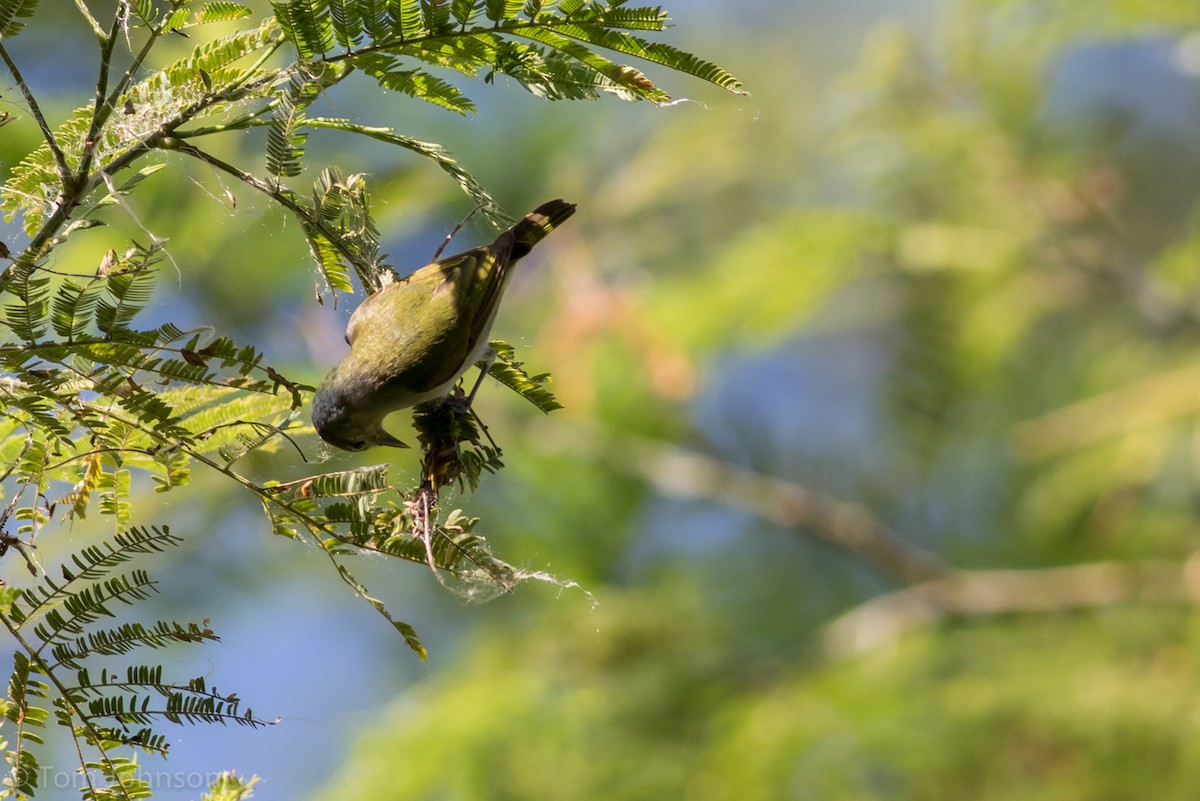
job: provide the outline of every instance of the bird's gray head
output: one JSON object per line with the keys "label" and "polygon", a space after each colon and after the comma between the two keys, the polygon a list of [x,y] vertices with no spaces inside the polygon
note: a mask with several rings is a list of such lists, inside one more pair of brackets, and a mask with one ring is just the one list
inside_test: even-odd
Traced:
{"label": "bird's gray head", "polygon": [[383,429],[381,418],[357,407],[338,386],[335,369],[322,383],[314,395],[311,410],[312,422],[317,433],[328,444],[347,451],[362,451],[373,446],[385,446],[407,448],[408,446]]}

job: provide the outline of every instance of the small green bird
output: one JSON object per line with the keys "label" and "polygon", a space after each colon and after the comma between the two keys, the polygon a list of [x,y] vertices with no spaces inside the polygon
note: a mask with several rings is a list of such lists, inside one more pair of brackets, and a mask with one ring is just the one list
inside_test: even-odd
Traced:
{"label": "small green bird", "polygon": [[496,357],[488,345],[488,336],[511,273],[510,266],[529,253],[534,246],[575,212],[575,204],[555,199],[538,207],[488,245],[435,261],[368,297],[350,317],[346,337],[351,352],[328,374],[316,391],[312,405],[312,422],[321,439],[343,450],[360,451],[375,445],[409,447],[383,429],[382,421],[393,411],[449,395],[459,378],[475,363],[488,363]]}

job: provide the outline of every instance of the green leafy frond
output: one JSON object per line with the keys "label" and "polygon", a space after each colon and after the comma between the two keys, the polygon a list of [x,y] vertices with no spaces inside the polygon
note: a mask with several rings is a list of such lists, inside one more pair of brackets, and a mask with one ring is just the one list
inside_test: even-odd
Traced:
{"label": "green leafy frond", "polygon": [[136,555],[159,553],[182,542],[182,538],[171,534],[168,526],[132,527],[114,536],[112,540],[86,547],[70,557],[71,566],[64,564],[61,568],[62,582],[56,581],[47,574],[38,584],[23,590],[11,609],[10,614],[20,625],[35,618],[69,597],[78,582],[95,582],[107,575],[116,567],[127,562]]}
{"label": "green leafy frond", "polygon": [[242,801],[251,797],[254,785],[259,781],[258,777],[253,777],[248,780],[244,780],[230,772],[219,774],[217,779],[211,784],[207,792],[202,796],[201,801]]}
{"label": "green leafy frond", "polygon": [[[69,438],[74,430],[59,420],[76,422],[89,433],[93,446],[120,452],[129,448],[152,449],[153,457],[140,459],[130,454],[126,460],[150,470],[161,466],[161,444],[190,445],[197,454],[226,444],[222,434],[211,429],[234,419],[215,419],[212,409],[193,419],[186,416],[195,406],[176,406],[189,395],[180,391],[158,389],[159,383],[200,386],[211,391],[205,402],[221,399],[229,405],[229,414],[242,414],[241,422],[282,426],[302,403],[301,391],[312,389],[289,381],[272,368],[261,363],[262,354],[250,347],[238,347],[223,337],[202,348],[195,341],[169,349],[154,337],[163,331],[125,331],[120,339],[85,339],[37,348],[41,361],[34,364],[67,366],[67,370],[20,368],[24,385],[0,386],[10,399],[9,418],[20,424],[33,425],[55,433],[69,450],[74,447]],[[16,346],[0,346],[0,364],[21,352]],[[98,400],[81,399],[78,394],[81,389],[102,393]],[[64,416],[46,398],[54,398],[70,415]],[[64,498],[69,504],[84,500],[87,494]],[[178,354],[180,358],[163,358],[163,350]],[[264,374],[265,378],[253,378],[252,373]],[[184,466],[173,461],[174,470]],[[129,414],[116,415],[118,409]]]}
{"label": "green leafy frond", "polygon": [[401,50],[404,54],[441,68],[451,69],[471,77],[478,75],[483,69],[494,69],[498,59],[497,52],[505,43],[505,39],[493,30],[476,30],[471,33],[447,37],[434,37],[407,45]]}
{"label": "green leafy frond", "polygon": [[[248,392],[242,388],[202,385],[191,387],[177,387],[161,393],[174,410],[180,422],[194,436],[190,451],[199,454],[219,452],[229,454],[239,450],[238,456],[244,455],[245,436],[250,432],[258,432],[254,446],[276,451],[286,442],[279,434],[296,420],[297,410],[288,396],[263,392]],[[165,491],[174,486],[175,481],[187,482],[186,455],[175,452],[156,452],[151,458],[132,456],[127,458],[128,463],[157,470],[153,478],[159,484],[158,491]]]}
{"label": "green leafy frond", "polygon": [[451,29],[450,18],[450,3],[445,0],[421,0],[421,6],[424,24],[429,32],[436,35],[447,33]]}
{"label": "green leafy frond", "polygon": [[313,118],[308,121],[311,127],[326,127],[353,133],[403,148],[431,161],[454,180],[460,188],[480,209],[487,219],[498,227],[511,222],[478,180],[456,160],[440,145],[422,141],[400,134],[390,128],[359,125],[343,119]]}
{"label": "green leafy frond", "polygon": [[223,0],[214,0],[205,4],[195,15],[196,24],[203,24],[212,22],[231,21],[243,18],[251,15],[253,11],[240,3]]}
{"label": "green leafy frond", "polygon": [[35,625],[34,634],[42,643],[50,644],[82,633],[84,627],[104,617],[114,617],[111,607],[112,602],[130,604],[147,599],[157,591],[156,582],[152,581],[144,570],[134,570],[128,575],[118,575],[82,588],[64,597],[61,606],[49,609],[42,620]]}
{"label": "green leafy frond", "polygon": [[265,508],[277,533],[294,539],[306,532],[317,536],[325,548],[338,553],[352,549],[379,552],[418,563],[429,564],[455,575],[468,574],[494,562],[482,538],[462,530],[452,530],[440,525],[431,529],[428,538],[421,534],[416,520],[422,515],[412,504],[380,503],[384,493],[391,490],[386,464],[346,471],[338,471],[266,487]]}
{"label": "green leafy frond", "polygon": [[[312,192],[311,218],[301,220],[313,254],[326,285],[334,291],[353,292],[349,270],[354,270],[363,286],[374,290],[381,286],[379,273],[387,268],[380,263],[379,243],[380,235],[369,210],[365,176],[361,174],[345,176],[336,168],[327,166],[315,180]],[[310,126],[327,127],[322,120],[310,120]]]}
{"label": "green leafy frond", "polygon": [[184,624],[159,620],[148,627],[139,622],[123,623],[114,628],[88,632],[75,640],[56,643],[50,651],[54,664],[79,670],[81,662],[89,657],[97,655],[109,656],[122,655],[144,646],[154,649],[164,648],[182,643],[195,643],[220,640],[210,628],[193,623]]}
{"label": "green leafy frond", "polygon": [[286,491],[295,493],[298,497],[321,498],[337,498],[367,496],[376,496],[390,488],[387,465],[376,465],[353,469],[327,473],[296,481],[274,485],[272,491]]}
{"label": "green leafy frond", "polygon": [[331,291],[338,292],[352,293],[354,289],[347,266],[342,254],[326,236],[319,230],[306,225],[304,229],[310,246],[310,250],[326,287]]}
{"label": "green leafy frond", "polygon": [[97,488],[99,492],[99,509],[101,514],[113,517],[119,530],[123,531],[129,526],[132,518],[132,505],[130,501],[132,475],[130,471],[122,467],[110,472],[102,473],[97,483]]}
{"label": "green leafy frond", "polygon": [[[84,762],[83,768],[101,776],[109,785],[101,786],[86,785],[81,789],[82,801],[122,801],[150,797],[152,792],[149,782],[139,774],[138,763],[130,758],[113,756],[96,761]],[[122,737],[120,732],[107,732],[111,739],[101,742],[89,735],[86,739],[92,745],[103,748],[109,748],[128,743],[127,738]]]}
{"label": "green leafy frond", "polygon": [[[102,129],[100,138],[89,146],[96,166],[101,168],[154,136],[185,121],[224,113],[232,101],[269,94],[271,86],[254,80],[264,74],[234,67],[236,61],[279,42],[280,31],[273,19],[257,27],[238,31],[197,46],[192,53],[137,83],[121,96],[117,105],[125,110]],[[8,212],[6,219],[12,221],[17,214],[23,215],[24,230],[31,238],[45,221],[62,188],[50,147],[43,144],[26,155],[14,168],[0,191],[0,209]],[[78,165],[90,129],[93,111],[90,105],[76,109],[54,133],[69,167]]]}
{"label": "green leafy frond", "polygon": [[392,20],[389,10],[390,0],[359,0],[358,4],[366,33],[373,42],[386,41],[392,34]]}
{"label": "green leafy frond", "polygon": [[24,24],[22,21],[32,16],[40,0],[0,0],[0,39],[11,38],[19,33]]}
{"label": "green leafy frond", "polygon": [[[196,46],[189,55],[172,63],[161,71],[150,76],[141,84],[148,95],[168,89],[190,93],[198,88],[205,88],[207,92],[222,91],[232,84],[247,84],[258,74],[249,73],[244,69],[229,69],[234,64],[249,55],[276,44],[280,36],[279,26],[271,19],[256,27],[237,31]],[[186,102],[196,102],[190,96]]]}
{"label": "green leafy frond", "polygon": [[17,650],[14,654],[14,666],[10,678],[4,712],[5,719],[15,730],[14,743],[5,751],[6,760],[13,768],[3,780],[4,787],[31,797],[37,789],[40,770],[38,761],[30,746],[44,744],[41,735],[32,729],[43,729],[50,712],[38,702],[49,697],[48,685],[36,676],[41,675],[38,667],[24,652]]}
{"label": "green leafy frond", "polygon": [[451,0],[450,5],[450,12],[456,22],[463,28],[474,21],[481,8],[481,4],[480,0]]}
{"label": "green leafy frond", "polygon": [[127,4],[127,13],[131,13],[135,17],[140,20],[148,26],[153,26],[159,17],[158,9],[153,0],[128,0]]}
{"label": "green leafy frond", "polygon": [[563,407],[546,387],[551,380],[549,374],[531,375],[524,370],[522,363],[514,361],[515,348],[501,340],[491,340],[489,345],[498,357],[489,370],[489,374],[542,411],[547,413]]}
{"label": "green leafy frond", "polygon": [[286,38],[296,49],[301,58],[307,60],[323,55],[333,49],[335,40],[333,23],[328,0],[272,0],[271,5],[276,19]]}
{"label": "green leafy frond", "polygon": [[524,6],[524,0],[485,0],[484,7],[487,18],[495,22],[500,22],[509,19],[516,18],[521,12]]}
{"label": "green leafy frond", "polygon": [[399,30],[401,39],[411,39],[426,36],[429,32],[425,25],[424,15],[421,8],[422,4],[421,0],[392,0],[392,14],[395,25]]}
{"label": "green leafy frond", "polygon": [[164,681],[162,667],[155,665],[130,665],[123,674],[103,670],[98,681],[93,681],[84,670],[77,673],[77,685],[68,689],[72,702],[87,708],[87,717],[93,721],[111,719],[122,726],[152,724],[158,719],[164,719],[176,724],[216,723],[225,724],[230,722],[253,727],[267,726],[271,722],[259,719],[248,709],[242,710],[241,701],[236,694],[221,693],[214,687],[210,688],[203,677],[192,678],[184,684],[174,684]]}
{"label": "green leafy frond", "polygon": [[48,275],[32,262],[19,260],[8,268],[9,281],[4,291],[15,298],[15,302],[6,303],[3,309],[3,320],[15,336],[28,343],[33,343],[42,338],[46,331],[50,306],[50,283]]}
{"label": "green leafy frond", "polygon": [[191,18],[191,9],[186,5],[181,5],[165,13],[161,22],[156,29],[161,33],[166,33],[178,31],[197,23]]}
{"label": "green leafy frond", "polygon": [[364,585],[359,582],[342,563],[337,563],[336,567],[342,580],[354,590],[357,595],[364,600],[392,625],[401,635],[407,644],[423,661],[427,661],[427,651],[421,642],[416,631],[410,624],[394,619],[382,601],[370,594]]}
{"label": "green leafy frond", "polygon": [[[603,8],[593,6],[593,15],[587,20],[608,28],[634,30],[663,31],[669,18],[661,6],[632,8],[616,4]],[[580,22],[580,17],[576,16],[573,21]]]}
{"label": "green leafy frond", "polygon": [[364,32],[364,18],[361,4],[355,0],[329,0],[330,17],[333,27],[335,39],[340,47],[351,49],[360,43]]}
{"label": "green leafy frond", "polygon": [[256,27],[238,31],[198,45],[185,57],[176,61],[129,88],[117,102],[124,110],[105,131],[111,134],[98,154],[101,166],[126,153],[131,146],[154,140],[164,132],[173,131],[182,124],[210,117],[226,115],[232,105],[238,102],[267,97],[275,91],[263,67],[252,68],[238,63],[247,57],[277,46],[283,41],[278,25],[271,19]]}
{"label": "green leafy frond", "polygon": [[98,298],[96,309],[96,325],[102,334],[110,338],[128,329],[133,319],[151,299],[155,286],[155,276],[152,268],[160,259],[161,246],[156,244],[146,248],[136,244],[121,258],[105,282],[104,295]]}
{"label": "green leafy frond", "polygon": [[[61,567],[61,582],[46,576],[35,586],[21,592],[0,610],[10,630],[25,629],[16,654],[4,715],[16,725],[17,741],[6,755],[12,765],[37,766],[28,745],[43,743],[30,729],[43,727],[49,712],[30,699],[49,698],[49,686],[35,676],[53,676],[58,694],[52,699],[56,722],[70,731],[77,740],[98,750],[100,760],[84,764],[110,779],[123,773],[125,762],[109,753],[121,744],[165,755],[168,745],[166,737],[152,728],[157,723],[235,723],[252,726],[269,725],[244,708],[238,696],[210,688],[202,677],[179,684],[165,679],[161,665],[131,665],[119,672],[103,668],[95,679],[88,670],[89,659],[127,655],[139,648],[157,649],[218,639],[207,625],[160,620],[150,625],[130,621],[106,628],[88,630],[99,619],[114,617],[114,603],[132,604],[146,599],[156,586],[144,570],[104,578],[112,569],[138,554],[154,553],[181,542],[165,529],[134,529],[99,545],[86,547]],[[32,791],[37,782],[22,784],[18,774],[11,774],[8,786]],[[95,797],[107,797],[107,788],[97,787]],[[125,791],[137,785],[124,783]]]}
{"label": "green leafy frond", "polygon": [[163,22],[158,27],[159,33],[167,33],[209,23],[238,20],[253,15],[253,10],[241,3],[224,0],[212,0],[193,13],[192,3],[176,3],[174,8],[165,14]]}
{"label": "green leafy frond", "polygon": [[[23,215],[23,229],[27,236],[34,236],[53,206],[59,191],[59,177],[53,154],[48,146],[43,145],[29,152],[12,168],[7,180],[0,188],[0,210],[6,211],[5,220],[11,223],[18,214]],[[82,123],[90,109],[76,110]]]}
{"label": "green leafy frond", "polygon": [[[671,69],[689,74],[734,93],[745,94],[740,81],[719,66],[667,44],[650,42],[637,36],[622,31],[610,30],[600,25],[578,24],[555,25],[554,31],[565,37],[662,65]],[[522,29],[513,31],[517,35],[535,38],[534,29]]]}
{"label": "green leafy frond", "polygon": [[592,0],[559,0],[557,7],[558,13],[564,17],[568,18],[581,12],[585,12],[590,6]]}
{"label": "green leafy frond", "polygon": [[60,284],[53,300],[51,310],[51,322],[55,333],[69,341],[83,336],[94,322],[94,314],[103,286],[98,280],[92,280],[82,284],[68,279]]}
{"label": "green leafy frond", "polygon": [[[629,100],[647,100],[657,103],[668,102],[670,97],[641,72],[629,66],[615,63],[580,43],[549,29],[533,28],[521,31],[519,35],[547,45],[550,49],[540,63],[529,57],[516,62],[515,67],[502,70],[519,80],[536,94],[553,99],[565,98],[569,99],[594,97],[595,93],[569,93],[572,88],[585,88],[611,92]],[[577,63],[580,69],[573,69]]]}
{"label": "green leafy frond", "polygon": [[403,68],[393,56],[371,54],[356,59],[356,65],[378,82],[381,87],[399,92],[461,114],[476,111],[474,103],[452,84],[419,68]]}
{"label": "green leafy frond", "polygon": [[268,131],[266,151],[268,173],[277,179],[296,176],[301,172],[302,160],[307,134],[303,128],[305,119],[304,110],[318,95],[319,87],[314,83],[293,80],[290,86],[280,96],[274,111]]}

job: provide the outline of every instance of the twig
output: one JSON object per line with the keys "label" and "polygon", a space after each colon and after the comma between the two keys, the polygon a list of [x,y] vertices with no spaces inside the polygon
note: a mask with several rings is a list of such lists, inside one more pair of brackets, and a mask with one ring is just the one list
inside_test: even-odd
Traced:
{"label": "twig", "polygon": [[83,15],[98,38],[103,38],[105,34],[103,30],[94,16],[90,12],[83,0],[75,0],[75,4],[82,15]]}
{"label": "twig", "polygon": [[12,61],[5,47],[0,42],[0,57],[12,75],[41,131],[44,139],[53,156],[59,176],[65,190],[71,183],[71,171],[66,161],[64,153],[59,146],[54,134],[42,112],[38,103],[16,64]]}
{"label": "twig", "polygon": [[108,78],[118,33],[124,13],[128,13],[128,6],[119,2],[109,32],[100,38],[100,57],[95,90],[94,105],[88,132],[85,138],[78,174],[84,180],[89,175],[97,141],[104,123],[107,119],[110,111],[106,98],[108,87]]}
{"label": "twig", "polygon": [[461,230],[483,207],[477,204],[467,215],[462,221],[460,221],[444,239],[431,258],[430,262],[436,262],[445,248]]}

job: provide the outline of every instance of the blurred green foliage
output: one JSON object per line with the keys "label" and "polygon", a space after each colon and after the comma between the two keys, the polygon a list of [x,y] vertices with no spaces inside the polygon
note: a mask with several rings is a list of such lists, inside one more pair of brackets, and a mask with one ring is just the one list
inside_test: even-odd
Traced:
{"label": "blurred green foliage", "polygon": [[[1092,74],[1093,106],[1070,108],[1069,66],[1127,46],[1200,92],[1186,62],[1200,15],[1188,4],[977,3],[944,8],[928,24],[882,20],[868,25],[856,63],[837,67],[806,60],[802,23],[818,9],[778,9],[779,27],[728,62],[754,92],[753,102],[677,108],[605,161],[563,172],[551,154],[545,176],[526,176],[521,191],[581,196],[580,224],[548,256],[551,268],[504,330],[524,325],[568,409],[514,448],[508,485],[484,491],[480,514],[493,510],[494,536],[545,558],[597,594],[598,609],[561,601],[548,611],[528,599],[467,637],[461,656],[419,690],[401,695],[328,786],[362,798],[1110,799],[1186,797],[1198,774],[1195,722],[1197,640],[1190,610],[1115,601],[1112,609],[1001,615],[934,624],[858,656],[833,657],[823,648],[823,625],[889,585],[858,560],[794,540],[796,532],[727,510],[737,499],[667,500],[660,493],[687,476],[660,474],[647,491],[628,477],[646,474],[621,437],[648,436],[864,504],[902,537],[937,551],[958,566],[1024,568],[1153,558],[1185,562],[1196,549],[1197,304],[1200,299],[1192,181],[1193,151],[1157,149],[1189,138],[1187,125],[1167,139],[1142,123],[1157,114],[1151,83],[1121,93],[1110,73]],[[590,132],[599,144],[620,138],[617,120]],[[499,431],[522,426],[505,408]]]}
{"label": "blurred green foliage", "polygon": [[[746,81],[751,100],[704,93],[666,109],[549,108],[501,84],[469,126],[402,103],[376,110],[417,135],[446,143],[510,209],[560,195],[580,202],[580,214],[517,280],[495,330],[552,375],[565,409],[546,420],[485,386],[479,407],[510,468],[465,502],[508,556],[578,581],[597,598],[528,590],[465,613],[479,622],[348,746],[343,766],[313,797],[492,799],[1151,799],[1188,797],[1200,778],[1195,711],[1200,647],[1191,609],[1196,579],[1158,605],[1122,597],[1052,610],[941,618],[874,649],[836,656],[827,647],[827,625],[898,583],[870,561],[814,543],[811,530],[762,521],[729,497],[688,494],[688,474],[647,468],[632,441],[685,448],[752,472],[833,493],[874,513],[900,538],[937,552],[958,568],[1038,568],[1163,559],[1191,578],[1197,544],[1200,273],[1193,113],[1153,123],[1196,98],[1199,9],[1184,2],[1053,3],[984,0],[915,8],[906,21],[857,5],[838,16],[819,4],[768,3],[769,30],[738,23],[702,36],[680,8],[683,46],[711,55]],[[201,172],[195,191],[138,210],[153,231],[174,215],[189,221],[171,245],[202,269],[181,275],[181,293],[201,319],[235,323],[315,378],[337,351],[341,317],[311,302],[298,233],[250,202],[224,203],[221,178]],[[323,144],[343,169],[370,172],[381,197],[374,211],[396,264],[420,265],[467,207],[423,167]],[[251,456],[247,472],[267,475],[293,466]]]}
{"label": "blurred green foliage", "polygon": [[1125,610],[957,625],[913,636],[900,646],[844,662],[747,662],[730,648],[729,632],[714,624],[701,594],[664,584],[652,591],[630,590],[587,614],[559,609],[525,633],[480,636],[462,668],[434,681],[423,702],[398,702],[354,747],[352,760],[331,785],[355,798],[684,798],[704,801],[794,799],[1108,799],[1188,797],[1199,763],[1195,661],[1200,650],[1200,632],[1192,615],[1173,610]]}

